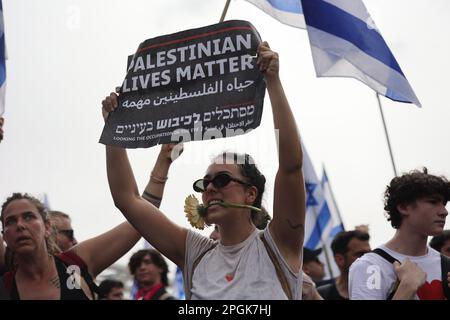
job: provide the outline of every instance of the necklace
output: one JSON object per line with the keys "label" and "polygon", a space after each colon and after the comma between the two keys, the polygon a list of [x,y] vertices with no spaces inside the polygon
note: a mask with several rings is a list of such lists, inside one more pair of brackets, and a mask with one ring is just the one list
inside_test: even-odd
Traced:
{"label": "necklace", "polygon": [[[222,253],[224,257],[231,267],[232,271],[225,273],[225,279],[229,282],[233,281],[235,277],[238,268],[239,268],[242,258],[248,256],[248,251],[250,247],[248,244],[250,240],[251,235],[248,239],[232,248],[222,247]],[[233,261],[237,254],[238,256],[237,263]]]}

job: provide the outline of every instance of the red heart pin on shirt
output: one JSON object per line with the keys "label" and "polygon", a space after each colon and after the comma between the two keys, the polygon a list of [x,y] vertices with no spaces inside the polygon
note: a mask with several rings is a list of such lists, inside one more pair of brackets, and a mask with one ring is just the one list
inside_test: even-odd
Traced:
{"label": "red heart pin on shirt", "polygon": [[226,275],[225,277],[228,282],[231,282],[233,280],[234,276],[232,275]]}

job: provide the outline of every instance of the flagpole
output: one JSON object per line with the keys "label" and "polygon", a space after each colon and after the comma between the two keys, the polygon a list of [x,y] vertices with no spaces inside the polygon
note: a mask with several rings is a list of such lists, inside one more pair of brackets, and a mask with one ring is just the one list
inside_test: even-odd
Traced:
{"label": "flagpole", "polygon": [[377,99],[380,112],[384,128],[386,138],[390,155],[392,165],[395,176],[399,175],[397,173],[397,172],[392,150],[389,135],[387,129],[381,103],[378,92],[377,94],[376,92],[376,97]]}
{"label": "flagpole", "polygon": [[330,279],[333,279],[334,277],[333,271],[332,270],[330,258],[328,254],[328,247],[326,243],[325,243],[322,238],[323,247],[322,248],[322,252],[324,252],[324,254],[328,269],[330,277]]}
{"label": "flagpole", "polygon": [[231,1],[232,0],[227,0],[221,16],[220,21],[221,22],[223,22],[225,18],[226,14],[228,10],[229,5]]}

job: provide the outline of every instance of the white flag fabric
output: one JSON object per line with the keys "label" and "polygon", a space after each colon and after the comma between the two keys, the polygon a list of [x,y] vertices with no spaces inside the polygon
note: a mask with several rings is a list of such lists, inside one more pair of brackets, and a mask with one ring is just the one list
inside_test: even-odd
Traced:
{"label": "white flag fabric", "polygon": [[246,0],[256,6],[262,10],[266,13],[282,23],[294,27],[305,29],[306,27],[301,4],[301,0]]}
{"label": "white flag fabric", "polygon": [[3,12],[2,1],[0,0],[0,116],[4,115],[5,105],[5,101],[6,79],[6,65],[5,61],[6,59],[5,38]]}
{"label": "white flag fabric", "polygon": [[302,7],[311,47],[315,69],[318,77],[350,77],[360,80],[377,92],[395,101],[410,103],[422,107],[395,58],[381,35],[377,29],[362,0],[302,0]]}

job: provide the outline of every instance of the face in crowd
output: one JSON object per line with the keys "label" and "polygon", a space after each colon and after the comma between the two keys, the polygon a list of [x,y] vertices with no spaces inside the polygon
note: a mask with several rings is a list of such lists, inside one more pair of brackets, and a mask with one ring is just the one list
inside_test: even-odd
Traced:
{"label": "face in crowd", "polygon": [[2,208],[2,215],[3,235],[9,249],[17,255],[25,255],[42,250],[47,250],[46,241],[51,235],[51,225],[46,216],[44,209],[36,199],[16,196],[16,199],[9,198]]}
{"label": "face in crowd", "polygon": [[72,247],[77,244],[74,234],[73,228],[71,224],[71,219],[65,214],[55,211],[50,211],[50,219],[55,229],[56,233],[56,240],[59,247],[62,251],[67,251]]}
{"label": "face in crowd", "polygon": [[[232,223],[235,219],[240,217],[236,216],[236,212],[245,212],[248,216],[249,212],[248,209],[228,208],[214,203],[225,202],[242,205],[250,205],[260,208],[265,186],[265,178],[259,171],[254,163],[254,161],[248,154],[223,153],[215,158],[214,162],[208,167],[204,177],[194,183],[194,190],[202,193],[202,200],[205,206],[208,206],[207,215],[204,220],[209,224],[216,224],[223,225]],[[252,220],[256,212],[251,211],[248,220]]]}

